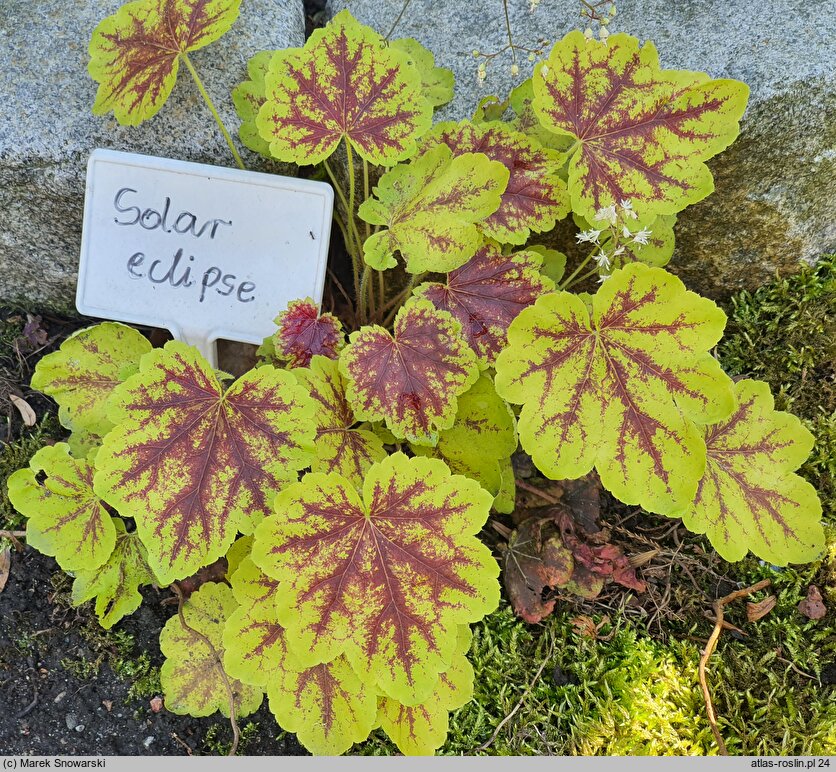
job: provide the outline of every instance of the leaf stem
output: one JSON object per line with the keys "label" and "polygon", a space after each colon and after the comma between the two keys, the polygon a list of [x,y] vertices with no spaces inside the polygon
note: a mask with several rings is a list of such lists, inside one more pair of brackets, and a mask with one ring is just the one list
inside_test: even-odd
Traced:
{"label": "leaf stem", "polygon": [[362,243],[357,226],[355,212],[356,188],[356,178],[354,164],[354,157],[350,141],[346,138],[345,142],[346,150],[349,182],[348,219],[348,227],[353,230],[356,239],[357,251],[357,259],[354,264],[355,276],[355,287],[358,294],[357,303],[361,324],[367,320],[367,306],[364,288],[360,279],[359,263],[362,258]]}
{"label": "leaf stem", "polygon": [[[338,182],[332,168],[327,160],[323,160],[323,165],[330,180],[346,213],[347,222],[343,223],[341,219],[336,219],[342,228],[345,246],[351,258],[353,270],[356,311],[359,315],[359,296],[360,292],[359,281],[359,262],[360,256],[357,252],[357,247],[354,237],[354,232],[351,226],[352,219],[349,203],[342,188]],[[336,211],[334,217],[338,218]]]}
{"label": "leaf stem", "polygon": [[190,73],[198,89],[221,131],[224,138],[233,156],[238,167],[243,170],[247,170],[234,144],[232,139],[202,82],[197,72],[191,62],[187,54],[184,51],[181,55],[182,59]]}
{"label": "leaf stem", "polygon": [[[364,192],[364,201],[370,199],[369,169],[368,161],[364,158],[363,161],[363,170]],[[365,223],[366,240],[371,236],[371,226],[369,223]]]}

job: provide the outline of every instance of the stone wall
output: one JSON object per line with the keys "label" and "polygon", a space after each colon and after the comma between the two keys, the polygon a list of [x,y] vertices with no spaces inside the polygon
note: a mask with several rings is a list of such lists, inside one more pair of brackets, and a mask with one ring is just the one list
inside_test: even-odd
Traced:
{"label": "stone wall", "polygon": [[[0,89],[3,105],[0,115],[0,210],[3,220],[0,230],[0,303],[17,301],[64,310],[73,307],[80,241],[86,164],[91,149],[102,147],[227,166],[235,163],[187,71],[182,66],[172,96],[158,115],[138,127],[120,127],[111,115],[100,117],[91,115],[97,85],[87,74],[89,37],[98,22],[121,6],[121,0],[4,0],[0,20]],[[304,44],[304,20],[301,0],[246,0],[231,31],[221,40],[190,56],[231,133],[237,131],[238,121],[229,95],[232,88],[246,78],[246,60],[257,51]],[[256,156],[244,156],[253,168],[263,168]]]}

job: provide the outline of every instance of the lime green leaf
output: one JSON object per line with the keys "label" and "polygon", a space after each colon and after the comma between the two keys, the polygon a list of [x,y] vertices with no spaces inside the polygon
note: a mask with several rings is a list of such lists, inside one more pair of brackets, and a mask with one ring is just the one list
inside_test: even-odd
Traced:
{"label": "lime green leaf", "polygon": [[245,716],[257,710],[262,700],[262,692],[258,689],[226,676],[223,664],[224,649],[222,640],[224,625],[227,619],[235,610],[237,605],[231,589],[227,585],[209,582],[203,585],[183,604],[183,616],[189,629],[183,626],[178,614],[168,620],[160,635],[160,648],[166,658],[160,670],[160,678],[165,698],[165,706],[170,712],[198,717],[208,716],[219,710],[226,717],[230,716],[230,698],[226,683],[230,685],[234,699],[236,716]]}
{"label": "lime green leaf", "polygon": [[515,472],[511,457],[500,462],[500,485],[499,490],[494,499],[493,508],[496,512],[504,514],[510,514],[515,511],[516,501],[516,485]]}
{"label": "lime green leaf", "polygon": [[[631,262],[641,262],[651,266],[665,267],[673,255],[675,243],[674,230],[677,215],[659,215],[642,227],[628,228],[629,233],[620,229],[627,226],[617,225],[614,233],[611,227],[600,233],[600,250],[610,256],[611,267],[620,267]],[[593,225],[583,218],[575,215],[574,222],[581,231],[593,230]],[[601,228],[601,222],[596,222],[597,227]]]}
{"label": "lime green leaf", "polygon": [[390,698],[382,698],[379,703],[377,721],[404,755],[432,755],[445,741],[448,731],[448,712],[462,706],[472,698],[474,676],[473,669],[466,656],[471,640],[470,629],[466,626],[461,626],[457,649],[449,669],[440,675],[435,690],[429,699],[420,705],[412,706],[404,705]]}
{"label": "lime green leaf", "polygon": [[471,257],[483,241],[478,225],[499,208],[502,194],[508,182],[509,172],[504,165],[480,153],[466,153],[457,156],[444,144],[429,150],[410,163],[398,165],[382,176],[374,191],[375,198],[368,199],[358,209],[359,216],[368,223],[384,227],[365,241],[364,256],[367,264],[379,270],[394,267],[397,263],[393,253],[398,250],[406,262],[406,270],[412,273],[430,271],[445,272],[461,265]]}
{"label": "lime green leaf", "polygon": [[525,252],[533,252],[541,256],[542,260],[541,272],[557,286],[564,276],[567,256],[562,252],[539,245],[526,245]]}
{"label": "lime green leaf", "polygon": [[666,513],[682,508],[692,499],[705,466],[705,445],[693,421],[704,423],[729,416],[734,404],[731,382],[707,351],[720,339],[726,317],[714,303],[685,290],[681,281],[663,270],[634,263],[614,272],[591,300],[591,312],[581,297],[564,292],[542,296],[533,307],[524,310],[510,326],[509,344],[497,360],[496,389],[509,402],[524,404],[519,419],[520,440],[540,470],[553,479],[575,479],[597,468],[603,485],[622,501]]}
{"label": "lime green leaf", "polygon": [[94,31],[89,46],[89,74],[99,85],[93,110],[95,115],[103,115],[112,110],[122,125],[136,125],[156,114],[166,101],[175,83],[181,56],[205,46],[221,37],[231,26],[237,17],[241,0],[136,0],[122,6],[117,12],[100,22]]}
{"label": "lime green leaf", "polygon": [[398,452],[369,469],[361,494],[346,477],[312,473],[277,494],[274,514],[257,527],[252,559],[283,587],[277,601],[279,622],[286,628],[288,644],[303,665],[310,666],[344,655],[362,681],[405,704],[419,704],[433,692],[439,674],[449,668],[454,653],[458,625],[476,621],[498,604],[497,564],[487,547],[476,538],[489,513],[492,497],[473,481],[454,474],[438,459],[410,458]]}
{"label": "lime green leaf", "polygon": [[331,313],[320,314],[318,306],[310,299],[291,301],[287,308],[274,321],[279,326],[274,338],[274,352],[277,358],[288,362],[290,367],[307,367],[314,356],[321,355],[336,360],[345,343],[345,334],[340,320]]}
{"label": "lime green leaf", "polygon": [[391,41],[390,46],[403,52],[407,55],[409,63],[420,73],[423,96],[435,109],[451,101],[454,95],[454,87],[455,79],[452,71],[446,68],[436,67],[434,55],[419,42],[412,38],[402,38]]}
{"label": "lime green leaf", "polygon": [[[541,123],[534,109],[534,94],[533,79],[531,77],[512,90],[508,100],[515,116],[509,123],[512,128],[534,139],[544,147],[563,152],[569,149],[573,142],[572,137],[550,131]],[[566,179],[563,168],[561,170],[562,177]]]}
{"label": "lime green leaf", "polygon": [[442,144],[452,149],[454,157],[467,153],[484,153],[489,159],[502,163],[509,171],[509,180],[501,198],[500,207],[481,222],[481,228],[487,236],[503,243],[524,244],[532,231],[540,233],[552,230],[557,220],[566,216],[569,211],[569,199],[566,183],[557,174],[564,161],[559,154],[543,147],[536,141],[500,122],[478,125],[467,120],[459,123],[449,122],[437,124],[421,143],[423,150]]}
{"label": "lime green leaf", "polygon": [[728,419],[704,428],[707,451],[707,464],[693,503],[684,513],[683,521],[691,531],[706,534],[719,554],[728,561],[741,560],[749,551],[772,564],[782,566],[792,563],[806,563],[815,560],[824,548],[824,532],[820,521],[822,508],[813,486],[793,472],[807,459],[815,439],[796,416],[774,410],[774,402],[767,383],[744,379],[735,385],[737,408]]}
{"label": "lime green leaf", "polygon": [[640,48],[638,39],[625,34],[610,35],[606,42],[586,39],[582,32],[574,31],[555,44],[547,61],[536,66],[533,78],[535,112],[545,128],[573,139],[568,178],[573,210],[590,220],[599,209],[630,200],[642,223],[659,214],[672,214],[707,196],[713,189],[713,179],[704,161],[726,148],[736,138],[748,95],[747,85],[735,80],[712,80],[703,73],[660,69],[656,48],[649,42]]}
{"label": "lime green leaf", "polygon": [[251,150],[267,158],[272,158],[268,141],[260,136],[256,122],[258,113],[265,100],[265,79],[271,59],[276,51],[261,51],[250,59],[247,66],[249,79],[238,85],[232,92],[232,98],[237,113],[242,122],[239,128],[239,136],[243,144]]}
{"label": "lime green leaf", "polygon": [[[67,571],[98,568],[108,560],[115,546],[116,532],[111,518],[104,505],[93,490],[94,468],[89,461],[70,457],[68,444],[60,443],[42,448],[31,458],[29,468],[20,469],[8,478],[9,499],[17,510],[29,518],[27,525],[27,543],[42,553],[55,557],[60,566]],[[40,484],[35,475],[44,472],[47,478]]]}
{"label": "lime green leaf", "polygon": [[520,311],[531,304],[541,295],[554,289],[553,283],[540,272],[542,256],[529,250],[507,255],[502,254],[499,245],[493,242],[486,242],[468,262],[448,274],[446,285],[434,282],[420,285],[414,292],[415,297],[424,297],[438,309],[450,312],[461,325],[463,333],[478,356],[481,368],[491,366],[506,343],[508,327]]}
{"label": "lime green leaf", "polygon": [[316,455],[311,467],[312,471],[336,472],[352,480],[360,487],[367,470],[376,462],[382,460],[386,454],[382,440],[375,434],[367,429],[355,428],[356,418],[346,395],[346,384],[339,370],[339,362],[316,355],[311,361],[309,369],[297,369],[294,373],[302,385],[306,386],[310,396],[316,406],[315,418],[317,429],[315,441]]}
{"label": "lime green leaf", "polygon": [[251,370],[224,391],[213,370],[194,348],[175,340],[144,355],[138,372],[117,388],[111,398],[109,416],[118,425],[110,432],[96,458],[95,491],[122,514],[134,516],[152,568],[163,584],[185,577],[224,554],[239,530],[248,534],[260,518],[269,511],[269,502],[282,484],[296,477],[296,471],[309,465],[313,456],[314,406],[291,373],[266,366]]}
{"label": "lime green leaf", "polygon": [[303,164],[316,164],[326,159],[334,152],[343,137],[362,158],[375,164],[388,166],[413,154],[415,150],[415,139],[431,127],[432,107],[422,94],[421,75],[410,65],[407,53],[386,46],[384,39],[372,29],[358,23],[348,11],[342,11],[323,29],[314,30],[304,47],[277,52],[272,58],[266,80],[266,101],[258,113],[257,124],[261,136],[269,142],[272,155],[279,160]]}
{"label": "lime green leaf", "polygon": [[282,728],[296,734],[299,741],[311,752],[318,755],[337,755],[346,751],[355,743],[366,739],[375,724],[377,696],[376,691],[357,676],[345,657],[339,657],[330,662],[296,670],[286,667],[281,670],[277,679],[268,689],[269,705]]}
{"label": "lime green leaf", "polygon": [[296,733],[300,742],[313,753],[331,755],[341,753],[368,736],[375,719],[376,693],[362,684],[342,656],[328,663],[305,668],[287,647],[285,632],[278,620],[275,600],[279,583],[265,576],[250,558],[246,558],[232,577],[232,591],[241,606],[231,614],[224,628],[224,665],[230,676],[267,691],[271,709],[283,729]]}
{"label": "lime green leaf", "polygon": [[438,443],[435,448],[411,447],[416,455],[434,456],[443,459],[454,473],[464,475],[473,479],[494,496],[498,495],[503,484],[503,468],[518,447],[514,416],[506,402],[498,396],[490,378],[483,374],[458,401],[458,411],[453,426],[439,434]]}
{"label": "lime green leaf", "polygon": [[342,353],[340,363],[341,370],[346,379],[348,400],[358,419],[373,421],[383,419],[395,436],[421,444],[434,444],[439,430],[451,427],[455,417],[458,396],[474,383],[478,376],[477,358],[461,335],[461,326],[449,313],[435,309],[427,300],[411,301],[399,311],[394,323],[394,336],[378,325],[364,327],[350,335],[350,345]]}
{"label": "lime green leaf", "polygon": [[116,539],[114,550],[105,563],[97,568],[86,568],[77,570],[72,588],[72,602],[77,605],[95,598],[95,610],[102,626],[107,629],[138,608],[142,600],[139,587],[158,583],[147,563],[147,553],[136,532],[127,533],[123,521],[119,518],[112,518]]}
{"label": "lime green leaf", "polygon": [[226,579],[229,581],[244,560],[250,555],[253,537],[250,533],[249,535],[238,538],[226,552],[227,567]]}
{"label": "lime green leaf", "polygon": [[59,419],[66,428],[86,434],[104,436],[113,425],[106,416],[106,404],[115,387],[136,368],[142,355],[151,350],[150,342],[133,328],[113,322],[107,322],[76,332],[65,340],[59,350],[44,357],[38,362],[31,381],[32,388],[42,391],[55,399],[59,406]]}

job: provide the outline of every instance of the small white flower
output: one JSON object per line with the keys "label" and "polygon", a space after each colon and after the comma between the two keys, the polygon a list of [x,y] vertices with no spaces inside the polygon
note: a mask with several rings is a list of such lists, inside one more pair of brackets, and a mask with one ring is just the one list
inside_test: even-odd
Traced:
{"label": "small white flower", "polygon": [[598,230],[592,229],[587,231],[583,231],[577,234],[576,238],[578,243],[597,243],[602,230]]}
{"label": "small white flower", "polygon": [[549,68],[547,64],[544,63],[541,67],[540,71],[542,76],[545,77],[547,76],[549,72]]}
{"label": "small white flower", "polygon": [[619,202],[621,209],[626,211],[628,210],[632,210],[633,207],[631,199],[624,199]]}
{"label": "small white flower", "polygon": [[608,269],[610,268],[610,261],[608,255],[602,250],[599,254],[595,255],[593,259],[594,259],[599,268]]}
{"label": "small white flower", "polygon": [[604,43],[608,39],[609,33],[606,26],[601,26],[599,30],[599,39]]}
{"label": "small white flower", "polygon": [[584,31],[584,35],[587,40],[590,40],[595,36],[591,27],[587,27]]}
{"label": "small white flower", "polygon": [[625,238],[630,238],[633,234],[625,224],[622,228],[622,233]]}
{"label": "small white flower", "polygon": [[651,234],[651,230],[644,228],[637,232],[633,237],[633,242],[643,245],[647,245],[649,237]]}
{"label": "small white flower", "polygon": [[621,255],[621,254],[625,253],[626,249],[626,247],[622,246],[618,246],[614,251],[612,255],[612,257],[616,257]]}
{"label": "small white flower", "polygon": [[609,274],[601,274],[598,280],[598,284],[603,284],[606,280],[610,278],[612,276]]}
{"label": "small white flower", "polygon": [[596,213],[594,219],[597,221],[606,221],[611,225],[615,225],[617,218],[617,214],[615,205],[609,205],[611,206],[600,208]]}

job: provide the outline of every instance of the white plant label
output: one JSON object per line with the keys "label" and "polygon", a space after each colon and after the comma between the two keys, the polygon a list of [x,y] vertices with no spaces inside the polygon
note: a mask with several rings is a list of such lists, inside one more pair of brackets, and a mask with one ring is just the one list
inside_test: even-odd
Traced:
{"label": "white plant label", "polygon": [[99,149],[92,152],[88,165],[82,241],[76,304],[82,314],[169,329],[176,338],[196,346],[215,366],[215,342],[218,338],[258,344],[275,329],[273,320],[291,300],[309,297],[320,304],[324,282],[333,203],[333,189],[325,183]]}

